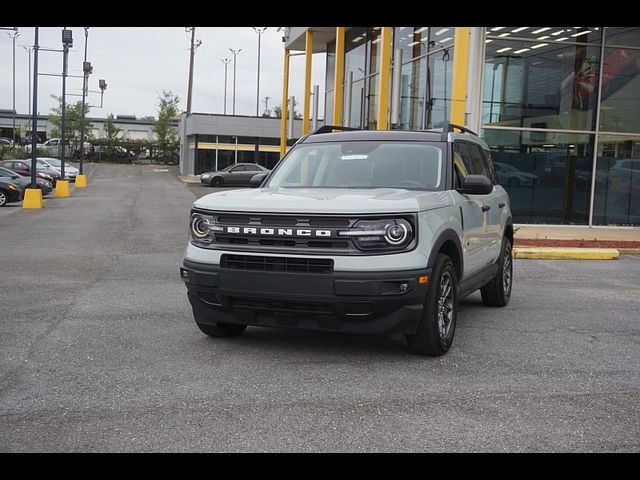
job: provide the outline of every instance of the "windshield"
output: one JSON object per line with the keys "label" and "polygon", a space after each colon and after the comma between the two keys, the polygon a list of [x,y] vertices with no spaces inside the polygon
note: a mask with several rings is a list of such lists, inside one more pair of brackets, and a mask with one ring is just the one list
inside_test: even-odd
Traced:
{"label": "windshield", "polygon": [[365,142],[333,142],[298,145],[290,152],[276,170],[266,186],[290,188],[301,187],[326,188],[393,188],[437,190],[442,188],[443,180],[443,152],[440,145],[415,142],[363,141]]}
{"label": "windshield", "polygon": [[57,168],[61,167],[61,161],[58,159],[56,158],[46,159],[46,163]]}

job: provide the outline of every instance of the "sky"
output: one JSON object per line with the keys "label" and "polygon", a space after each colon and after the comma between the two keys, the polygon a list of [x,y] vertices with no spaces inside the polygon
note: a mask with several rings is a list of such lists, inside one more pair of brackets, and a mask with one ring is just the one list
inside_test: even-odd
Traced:
{"label": "sky", "polygon": [[[111,114],[134,115],[138,118],[157,115],[159,94],[164,90],[173,92],[180,98],[180,110],[186,110],[189,64],[190,32],[186,32],[184,27],[90,27],[88,36],[87,59],[93,65],[93,73],[89,79],[89,91],[87,102],[94,106],[88,114],[93,117],[105,117]],[[241,50],[236,59],[236,115],[256,115],[257,59],[258,35],[249,27],[196,27],[196,41],[202,42],[195,52],[192,112],[211,113],[223,113],[224,103],[225,68],[222,59],[229,58],[227,77],[227,115],[232,113],[233,85],[233,55],[229,49]],[[269,97],[268,108],[281,104],[284,46],[278,27],[267,27],[261,38],[260,73],[260,115],[265,111],[265,96]],[[15,62],[16,87],[15,92],[17,112],[27,114],[29,109],[29,55],[27,49],[34,45],[34,27],[19,27],[19,35],[16,39]],[[0,30],[0,109],[13,109],[13,44],[11,31]],[[56,101],[50,95],[61,96],[62,78],[40,75],[38,79],[38,113],[49,114]],[[73,31],[73,47],[69,52],[68,75],[82,75],[85,36],[83,27],[66,27]],[[294,95],[301,111],[304,85],[304,55],[291,57],[290,70],[290,95]],[[60,74],[62,70],[62,53],[39,50],[39,72]],[[61,49],[61,27],[39,27],[39,48]],[[325,53],[313,54],[312,85],[320,85],[320,93],[324,92]],[[67,77],[67,102],[79,101],[82,89],[82,78]],[[99,78],[107,82],[102,109],[98,108],[100,104]],[[323,112],[323,99],[321,94],[319,111]]]}

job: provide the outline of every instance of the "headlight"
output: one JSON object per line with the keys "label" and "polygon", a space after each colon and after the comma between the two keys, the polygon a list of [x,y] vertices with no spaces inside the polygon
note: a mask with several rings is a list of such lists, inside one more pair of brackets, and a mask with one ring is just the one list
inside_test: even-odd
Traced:
{"label": "headlight", "polygon": [[360,220],[356,222],[350,230],[340,231],[338,235],[351,237],[356,247],[361,250],[392,250],[403,249],[411,243],[414,237],[413,229],[411,223],[404,219],[379,219],[375,220]]}
{"label": "headlight", "polygon": [[19,189],[13,185],[9,184],[6,186],[11,190],[15,191]]}
{"label": "headlight", "polygon": [[194,244],[208,245],[214,242],[214,234],[223,230],[220,226],[216,225],[215,217],[195,212],[191,216],[189,232],[192,240]]}

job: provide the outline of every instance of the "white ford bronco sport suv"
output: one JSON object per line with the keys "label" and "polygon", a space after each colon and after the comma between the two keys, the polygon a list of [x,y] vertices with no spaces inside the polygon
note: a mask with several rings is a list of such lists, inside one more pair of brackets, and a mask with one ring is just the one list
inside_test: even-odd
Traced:
{"label": "white ford bronco sport suv", "polygon": [[181,270],[197,326],[208,336],[228,337],[240,334],[248,325],[292,328],[362,334],[405,336],[413,352],[439,357],[449,350],[454,336],[458,300],[480,288],[484,305],[505,307],[511,295],[513,230],[508,193],[498,184],[487,145],[476,134],[463,127],[446,123],[442,131],[375,131],[326,126],[300,139],[270,173],[258,173],[252,180],[252,188],[212,193],[193,202],[189,227],[189,240]]}

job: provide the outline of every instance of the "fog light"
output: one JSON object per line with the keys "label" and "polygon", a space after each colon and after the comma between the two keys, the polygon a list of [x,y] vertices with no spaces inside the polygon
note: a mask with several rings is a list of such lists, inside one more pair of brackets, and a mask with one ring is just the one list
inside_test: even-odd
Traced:
{"label": "fog light", "polygon": [[399,290],[402,292],[406,292],[408,289],[408,283],[404,282],[399,284]]}
{"label": "fog light", "polygon": [[186,280],[187,278],[188,280],[188,271],[185,269],[181,269],[180,274],[181,272],[181,277]]}

